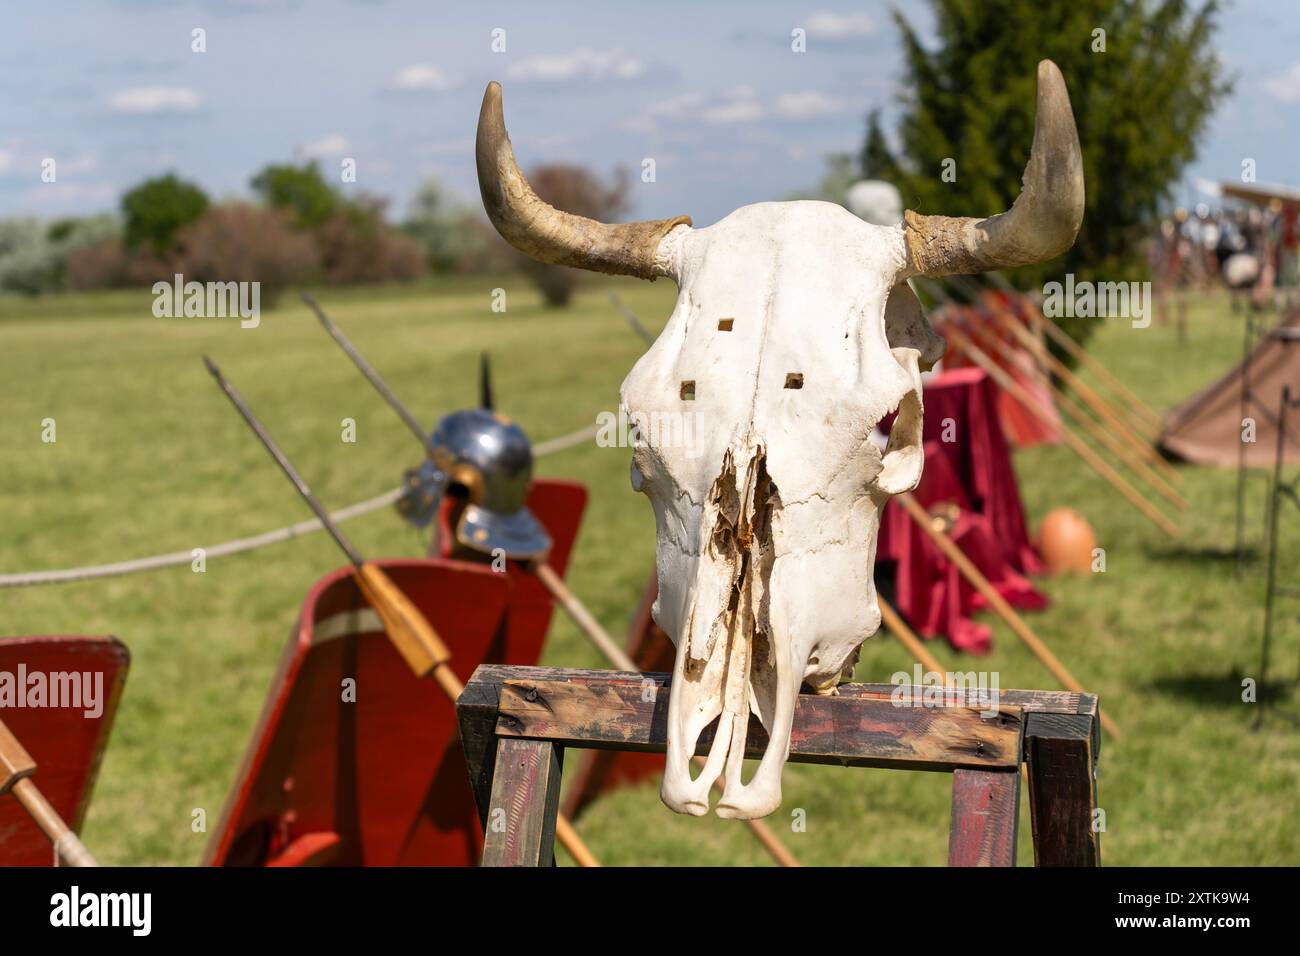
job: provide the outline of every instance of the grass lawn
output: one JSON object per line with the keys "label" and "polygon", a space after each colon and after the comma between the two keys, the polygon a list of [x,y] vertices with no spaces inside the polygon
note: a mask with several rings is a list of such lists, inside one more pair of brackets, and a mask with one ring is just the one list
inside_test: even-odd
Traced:
{"label": "grass lawn", "polygon": [[[0,302],[0,370],[5,414],[0,419],[0,571],[61,568],[209,545],[301,520],[309,514],[204,372],[199,354],[211,353],[329,506],[338,507],[391,488],[420,455],[407,432],[291,295],[253,331],[229,319],[155,319],[144,291]],[[1069,504],[1087,515],[1107,553],[1107,572],[1082,579],[1040,581],[1054,605],[1029,622],[1125,729],[1124,741],[1103,743],[1098,787],[1106,818],[1102,859],[1108,864],[1300,864],[1300,745],[1293,683],[1261,730],[1251,729],[1256,707],[1240,702],[1242,677],[1255,674],[1262,621],[1262,562],[1237,581],[1231,571],[1235,473],[1183,468],[1183,537],[1169,542],[1064,447],[1023,451],[1016,461],[1031,524],[1052,507]],[[341,563],[332,543],[320,534],[241,556],[211,560],[202,575],[183,568],[75,584],[0,591],[0,633],[113,633],[128,643],[134,662],[83,835],[107,864],[194,864],[209,835],[191,831],[192,810],[203,807],[213,828],[303,596],[312,582]],[[492,353],[498,402],[538,441],[591,424],[597,411],[616,409],[618,385],[643,348],[608,303],[604,286],[589,284],[568,311],[546,311],[522,278],[452,280],[399,289],[324,291],[317,296],[368,358],[425,421],[474,402],[478,351]],[[946,857],[950,781],[941,775],[791,766],[785,772],[785,805],[770,821],[806,864],[942,864]],[[540,460],[540,474],[581,479],[592,494],[570,582],[608,629],[621,635],[653,564],[653,520],[647,503],[628,489],[628,451],[589,444]],[[579,829],[605,864],[766,864],[767,858],[739,824],[672,815],[652,784],[610,796],[583,815]],[[1219,297],[1193,303],[1188,343],[1180,347],[1171,325],[1135,330],[1117,320],[1101,331],[1090,346],[1118,377],[1161,411],[1226,370],[1240,355],[1240,326]],[[934,641],[931,649],[953,670],[998,670],[1002,687],[1053,688],[1052,678],[1001,623],[994,623],[994,651],[978,663]],[[419,540],[389,511],[349,523],[347,533],[371,556],[419,554]],[[600,657],[558,614],[542,662],[555,665],[604,666]],[[1274,675],[1296,678],[1300,647],[1297,602],[1282,601],[1275,634]],[[673,286],[616,281],[627,303],[656,329],[672,308]],[[881,680],[912,665],[898,644],[882,634],[866,645],[856,679]],[[1300,515],[1283,525],[1283,581],[1295,582],[1300,562]],[[1252,541],[1260,540],[1265,480],[1254,479],[1250,493]],[[490,312],[492,287],[507,289],[509,312]],[[342,443],[340,420],[357,420],[357,443]],[[57,421],[57,443],[41,443],[41,421]],[[795,808],[806,811],[806,832],[789,832]],[[1020,858],[1031,861],[1026,810]]]}

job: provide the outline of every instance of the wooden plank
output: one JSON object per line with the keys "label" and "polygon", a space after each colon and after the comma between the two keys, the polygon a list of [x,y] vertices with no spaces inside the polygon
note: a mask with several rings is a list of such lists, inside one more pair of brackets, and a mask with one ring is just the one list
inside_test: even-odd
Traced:
{"label": "wooden plank", "polygon": [[[1068,714],[1095,714],[1097,709],[1096,695],[1060,690],[999,689],[996,693],[999,702],[1018,707],[1026,712],[1034,712]],[[839,696],[856,698],[867,697],[908,700],[920,695],[933,700],[938,694],[947,702],[980,705],[989,694],[969,686],[955,687],[879,684],[845,684],[838,688]]]}
{"label": "wooden plank", "polygon": [[988,771],[960,769],[954,771],[949,853],[948,865],[958,867],[1007,867],[1015,865],[1018,826],[1020,775],[1018,771]]}
{"label": "wooden plank", "polygon": [[556,818],[558,807],[560,778],[559,749],[548,741],[510,739],[501,741],[498,747],[485,835],[482,866],[549,866],[553,864]]}
{"label": "wooden plank", "polygon": [[491,670],[500,669],[500,665],[480,665],[475,671],[456,703],[459,732],[471,786],[481,823],[486,833],[488,812],[491,802],[492,781],[497,758],[498,740],[496,735],[497,707],[501,682],[491,679]]}
{"label": "wooden plank", "polygon": [[[661,690],[671,687],[671,674],[652,672],[639,673],[614,670],[485,664],[475,671],[470,684],[501,684],[513,680],[560,680],[573,682],[601,684],[623,682],[639,686],[648,681]],[[1096,695],[1059,690],[999,689],[998,700],[1026,710],[1068,714],[1095,714],[1097,710]],[[836,690],[839,697],[882,697],[888,699],[897,694],[908,700],[923,693],[929,697],[942,692],[947,700],[960,700],[979,703],[980,693],[972,688],[947,688],[879,683],[841,684]]]}
{"label": "wooden plank", "polygon": [[[921,705],[919,694],[910,706],[889,699],[807,695],[798,698],[790,744],[791,761],[941,771],[957,768],[1016,768],[1020,760],[1021,710],[1002,703],[974,706],[950,704]],[[586,747],[660,751],[666,750],[669,688],[619,678],[600,681],[551,680],[507,680],[500,690],[496,732],[500,738],[533,738]],[[747,740],[747,757],[761,757],[769,740],[757,719],[752,719]],[[706,754],[713,738],[708,729],[697,742],[697,753]]]}
{"label": "wooden plank", "polygon": [[1029,795],[1036,866],[1100,866],[1099,834],[1094,829],[1094,812],[1097,806],[1095,773],[1099,735],[1096,718],[1091,715],[1032,714],[1027,720],[1025,747],[1029,780]]}

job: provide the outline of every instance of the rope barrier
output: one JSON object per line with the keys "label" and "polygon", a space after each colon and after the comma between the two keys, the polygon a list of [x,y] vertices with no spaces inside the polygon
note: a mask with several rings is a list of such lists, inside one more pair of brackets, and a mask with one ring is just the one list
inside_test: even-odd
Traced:
{"label": "rope barrier", "polygon": [[[131,560],[65,569],[23,572],[0,575],[0,588],[54,584],[125,575],[192,563],[196,556],[193,548]],[[322,530],[321,520],[314,518],[248,537],[228,541],[202,549],[205,558],[222,557],[254,550]],[[401,496],[404,489],[400,486],[381,494],[330,513],[330,517],[338,524],[394,504]],[[534,458],[549,455],[578,445],[595,437],[601,426],[590,426],[538,444],[534,449]]]}

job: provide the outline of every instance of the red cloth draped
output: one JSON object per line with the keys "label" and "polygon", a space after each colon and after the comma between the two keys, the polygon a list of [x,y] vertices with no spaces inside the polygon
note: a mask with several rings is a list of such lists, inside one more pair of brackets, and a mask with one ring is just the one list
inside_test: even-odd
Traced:
{"label": "red cloth draped", "polygon": [[[996,387],[980,369],[957,369],[932,378],[925,386],[925,469],[914,497],[927,509],[947,501],[956,504],[962,511],[949,535],[1011,605],[1026,610],[1042,609],[1049,602],[1024,575],[1042,572],[1041,560],[1030,543],[1009,448],[999,422]],[[971,615],[987,604],[899,506],[893,503],[883,513],[876,560],[896,562],[895,601],[898,609],[926,638],[942,634],[959,650],[985,654],[989,648],[990,629],[969,619]]]}

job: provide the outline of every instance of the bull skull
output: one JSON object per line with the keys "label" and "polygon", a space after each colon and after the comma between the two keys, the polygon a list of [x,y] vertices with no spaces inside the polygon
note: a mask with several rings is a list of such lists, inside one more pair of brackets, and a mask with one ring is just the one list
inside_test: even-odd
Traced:
{"label": "bull skull", "polygon": [[[650,430],[633,451],[632,488],[648,495],[656,517],[659,596],[653,616],[678,647],[669,710],[667,766],[660,795],[674,811],[703,816],[713,782],[725,778],[717,815],[745,819],[766,816],[778,807],[796,700],[802,683],[825,695],[851,674],[861,645],[880,625],[873,570],[880,512],[890,496],[915,488],[923,468],[921,374],[944,350],[906,281],[909,277],[972,273],[1051,259],[1071,247],[1082,219],[1084,196],[1080,150],[1065,83],[1053,62],[1039,63],[1036,130],[1021,193],[1010,211],[987,219],[924,216],[908,211],[901,226],[865,224],[838,205],[821,202],[761,203],[741,208],[709,228],[693,229],[688,218],[610,225],[560,212],[539,199],[518,170],[504,126],[499,84],[488,84],[479,121],[476,162],[483,201],[493,224],[511,244],[541,261],[645,278],[670,277],[680,290],[667,326],[623,382],[620,398],[635,422],[694,414],[701,428],[668,432],[696,436],[690,447]],[[751,712],[762,722],[770,740],[748,785],[741,777]],[[876,424],[894,409],[899,412],[883,455],[869,439]],[[717,721],[704,769],[693,778],[689,764],[707,727]]]}

